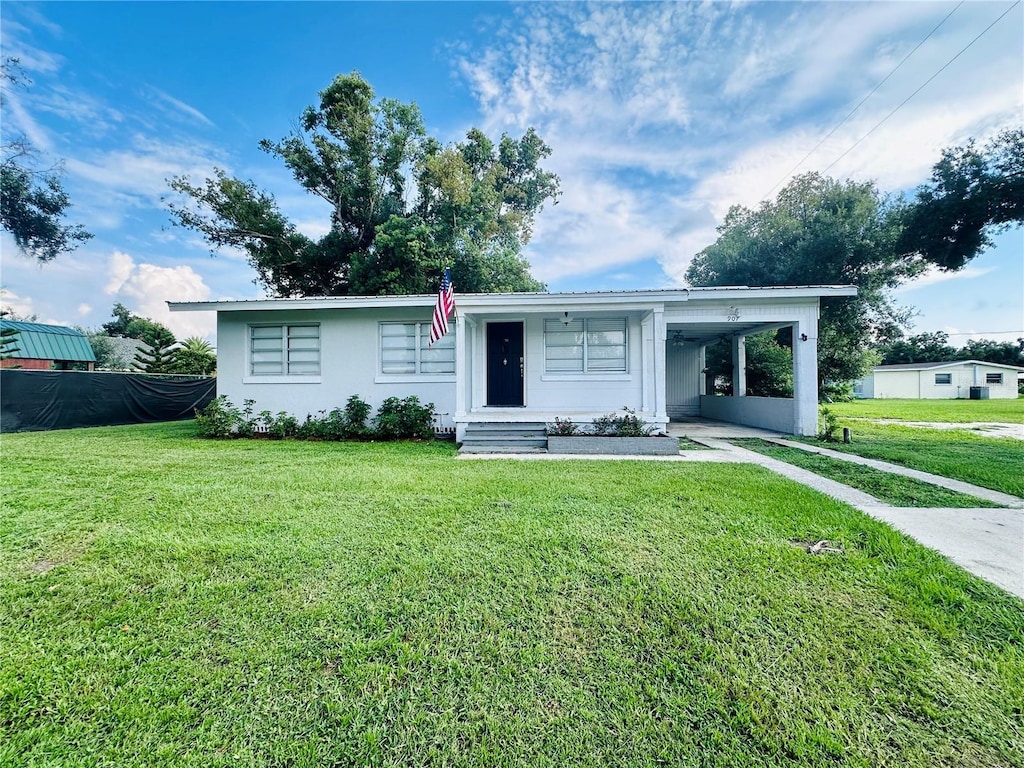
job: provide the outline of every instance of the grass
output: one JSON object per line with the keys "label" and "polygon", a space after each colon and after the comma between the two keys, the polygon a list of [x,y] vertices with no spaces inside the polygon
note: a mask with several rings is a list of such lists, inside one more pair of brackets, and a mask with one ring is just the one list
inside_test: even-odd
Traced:
{"label": "grass", "polygon": [[[1024,441],[1008,438],[982,437],[963,430],[941,430],[893,425],[884,425],[840,419],[841,425],[851,427],[853,443],[828,443],[827,447],[834,450],[886,461],[1018,496],[1024,496]],[[810,438],[806,442],[819,444],[817,440]]]}
{"label": "grass", "polygon": [[851,402],[828,404],[828,408],[841,417],[873,419],[892,419],[911,421],[962,423],[973,422],[995,422],[1024,424],[1024,398],[1012,399],[970,400],[933,400],[899,399],[855,400]]}
{"label": "grass", "polygon": [[[195,441],[188,423],[10,435],[3,437],[0,549],[0,766],[310,766],[314,765],[615,766],[1024,766],[1024,614],[1019,600],[961,570],[878,521],[755,466],[651,462],[456,461],[451,446]],[[843,545],[847,553],[812,556],[791,542],[823,539]]]}
{"label": "grass", "polygon": [[794,448],[779,445],[758,439],[738,439],[730,441],[746,448],[808,470],[865,492],[893,506],[914,507],[968,508],[979,507],[999,507],[997,504],[913,479]]}

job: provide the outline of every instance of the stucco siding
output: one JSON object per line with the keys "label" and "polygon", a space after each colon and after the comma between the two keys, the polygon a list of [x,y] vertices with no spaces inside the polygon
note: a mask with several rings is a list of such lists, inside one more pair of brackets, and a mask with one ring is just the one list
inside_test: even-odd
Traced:
{"label": "stucco siding", "polygon": [[[874,370],[873,375],[873,396],[877,399],[905,398],[914,399],[968,399],[972,386],[988,387],[990,399],[1017,398],[1017,373],[1010,369],[983,365],[967,364],[966,365],[934,368],[919,370],[900,370],[894,371]],[[1001,374],[1002,383],[987,382],[987,374]],[[948,374],[950,384],[936,383],[937,374],[941,378]]]}
{"label": "stucco siding", "polygon": [[[379,371],[379,325],[380,321],[411,322],[430,322],[422,310],[395,308],[384,313],[373,310],[350,310],[343,313],[325,310],[218,313],[218,394],[226,395],[238,406],[246,399],[254,399],[256,410],[286,411],[301,418],[308,414],[343,406],[350,395],[359,395],[376,409],[385,398],[416,395],[424,402],[433,402],[438,413],[453,414],[455,403],[455,376],[383,376]],[[281,324],[286,323],[320,323],[320,360],[321,372],[319,376],[249,376],[248,328],[253,324]]]}

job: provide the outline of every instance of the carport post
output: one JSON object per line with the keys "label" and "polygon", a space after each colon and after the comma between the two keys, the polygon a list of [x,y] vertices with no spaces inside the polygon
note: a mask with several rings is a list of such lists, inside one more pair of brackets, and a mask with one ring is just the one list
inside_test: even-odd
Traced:
{"label": "carport post", "polygon": [[698,361],[697,365],[699,373],[699,384],[698,395],[707,395],[706,351],[706,344],[700,344],[698,350]]}
{"label": "carport post", "polygon": [[818,324],[816,314],[799,321],[792,326],[793,348],[794,428],[794,434],[812,436],[817,433],[818,401],[818,381],[817,348]]}
{"label": "carport post", "polygon": [[746,395],[746,369],[745,336],[741,335],[734,335],[731,340],[732,344],[732,386],[733,396],[741,397]]}

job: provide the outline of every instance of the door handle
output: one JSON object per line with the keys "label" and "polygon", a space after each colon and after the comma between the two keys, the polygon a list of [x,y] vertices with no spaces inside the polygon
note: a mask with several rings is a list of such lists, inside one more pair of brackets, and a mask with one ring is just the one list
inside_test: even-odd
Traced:
{"label": "door handle", "polygon": [[524,378],[524,357],[520,357],[519,364],[520,362],[520,375],[521,379]]}

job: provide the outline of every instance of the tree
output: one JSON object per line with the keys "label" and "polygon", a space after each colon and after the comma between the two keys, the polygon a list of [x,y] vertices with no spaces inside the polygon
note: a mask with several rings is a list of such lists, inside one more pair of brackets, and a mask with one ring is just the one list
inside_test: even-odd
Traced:
{"label": "tree", "polygon": [[930,183],[918,188],[915,203],[908,207],[900,247],[903,252],[916,253],[947,271],[958,270],[992,244],[991,234],[1024,222],[1024,129],[1005,130],[979,150],[973,139],[964,146],[944,149],[941,159],[933,168]]}
{"label": "tree", "polygon": [[145,373],[175,373],[175,351],[173,347],[177,343],[172,333],[165,328],[161,327],[147,334],[142,339],[144,345],[136,355],[134,361],[136,368]]}
{"label": "tree", "polygon": [[970,360],[979,360],[993,363],[1013,366],[1024,367],[1024,338],[1018,338],[1016,342],[998,342],[986,339],[970,340],[964,347],[957,351],[955,359]]}
{"label": "tree", "polygon": [[[18,337],[19,331],[12,327],[4,325],[0,322],[0,360],[4,360],[12,358],[15,352],[21,351],[18,342]],[[9,315],[8,311],[0,311],[0,319]]]}
{"label": "tree", "polygon": [[113,320],[102,325],[103,332],[109,336],[138,339],[144,339],[159,332],[170,334],[170,330],[160,323],[134,314],[119,302],[114,305],[112,312]]}
{"label": "tree", "polygon": [[206,340],[196,337],[191,337],[184,340],[174,352],[174,372],[182,374],[203,375],[210,375],[216,371],[216,356],[212,347]]}
{"label": "tree", "polygon": [[898,340],[880,347],[879,351],[882,356],[882,364],[888,365],[927,362],[937,362],[950,361],[957,358],[957,351],[948,344],[948,335],[943,331],[924,333]]}
{"label": "tree", "polygon": [[[17,246],[24,255],[44,263],[73,250],[82,242],[93,237],[83,226],[64,223],[64,216],[70,205],[70,199],[62,184],[60,164],[41,169],[38,153],[26,136],[18,134],[3,139],[0,163],[0,226],[12,235]],[[10,99],[3,91],[8,87],[22,85],[26,82],[20,71],[17,59],[5,58],[0,66],[0,106],[6,107]],[[10,125],[10,118],[5,115],[2,123]]]}
{"label": "tree", "polygon": [[[873,339],[897,337],[909,314],[895,305],[888,291],[922,272],[927,266],[919,257],[901,255],[897,247],[903,212],[900,202],[883,197],[872,182],[838,181],[813,173],[795,177],[773,201],[762,202],[756,210],[734,205],[719,228],[719,240],[696,255],[685,275],[693,286],[850,284],[858,286],[857,297],[823,300],[819,325],[819,392],[823,396],[864,374],[878,358],[868,347]],[[756,363],[756,349],[747,361]]]}
{"label": "tree", "polygon": [[214,250],[225,245],[245,250],[260,282],[277,296],[429,293],[435,291],[442,271],[448,265],[459,291],[536,290],[544,287],[531,278],[519,250],[528,242],[535,214],[558,195],[558,177],[541,169],[540,163],[551,151],[531,128],[518,140],[504,135],[497,147],[479,130],[470,130],[465,141],[448,146],[426,136],[419,107],[390,99],[376,99],[371,86],[357,73],[338,76],[301,115],[299,131],[279,141],[261,140],[260,148],[283,161],[306,192],[322,198],[331,205],[330,231],[317,241],[299,232],[280,210],[274,198],[250,182],[232,178],[220,169],[199,185],[182,176],[170,179],[170,187],[184,198],[169,203],[174,223],[201,233]]}

